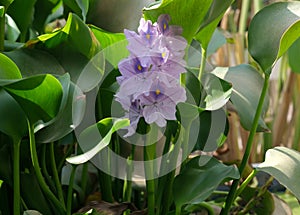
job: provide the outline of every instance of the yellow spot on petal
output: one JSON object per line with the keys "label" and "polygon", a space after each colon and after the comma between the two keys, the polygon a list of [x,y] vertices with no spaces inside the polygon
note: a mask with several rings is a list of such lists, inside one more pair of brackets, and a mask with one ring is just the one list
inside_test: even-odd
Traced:
{"label": "yellow spot on petal", "polygon": [[149,41],[150,37],[150,34],[148,34],[150,33],[146,34],[146,37]]}
{"label": "yellow spot on petal", "polygon": [[164,23],[163,28],[165,31],[167,27],[166,23]]}
{"label": "yellow spot on petal", "polygon": [[142,69],[141,65],[138,65],[137,67],[140,72]]}
{"label": "yellow spot on petal", "polygon": [[161,56],[163,57],[161,58],[165,58],[166,56],[166,52],[162,52]]}
{"label": "yellow spot on petal", "polygon": [[155,92],[156,94],[157,95],[158,95],[162,92],[158,89],[157,88]]}

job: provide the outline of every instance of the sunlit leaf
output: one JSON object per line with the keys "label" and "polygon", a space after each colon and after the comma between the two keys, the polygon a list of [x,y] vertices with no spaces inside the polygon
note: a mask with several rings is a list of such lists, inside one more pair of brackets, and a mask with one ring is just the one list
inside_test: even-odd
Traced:
{"label": "sunlit leaf", "polygon": [[79,52],[89,58],[93,57],[100,49],[99,43],[91,31],[85,23],[75,14],[70,13],[68,17],[66,25],[62,29],[57,31],[53,33],[45,34],[38,37],[38,39],[44,43],[47,48],[53,48],[64,42],[66,42],[71,45]]}
{"label": "sunlit leaf", "polygon": [[70,83],[70,78],[68,74],[58,78],[62,84],[63,90],[63,96],[62,101],[59,112],[55,118],[48,123],[46,123],[44,128],[40,129],[36,134],[36,140],[40,142],[46,142],[44,143],[55,141],[60,139],[68,134],[74,130],[80,123],[82,119],[85,112],[85,107],[86,103],[85,96],[79,88],[71,82]]}
{"label": "sunlit leaf", "polygon": [[3,54],[1,52],[0,54],[0,66],[1,64],[0,71],[0,79],[18,79],[22,78],[20,71],[16,64],[9,58]]}
{"label": "sunlit leaf", "polygon": [[0,5],[2,5],[6,8],[10,7],[8,6],[15,0],[0,0]]}
{"label": "sunlit leaf", "polygon": [[[67,158],[66,160],[70,163],[75,164],[79,164],[84,163],[90,160],[91,159],[99,152],[104,148],[109,145],[111,138],[112,134],[116,131],[129,125],[129,120],[127,119],[117,119],[107,118],[102,120],[96,124],[89,127],[83,131],[80,135],[79,139],[79,143],[88,139],[91,141],[93,141],[92,144],[96,142],[97,145],[83,154],[72,157]],[[99,141],[101,142],[97,142],[97,137],[99,137],[99,132],[101,132],[101,127],[107,130],[109,126],[110,128],[106,135]]]}
{"label": "sunlit leaf", "polygon": [[299,184],[300,172],[299,165],[300,167],[300,152],[284,147],[274,147],[276,148],[270,149],[266,152],[265,161],[258,165],[257,170],[266,172],[271,175],[287,188],[300,200],[300,188]]}
{"label": "sunlit leaf", "polygon": [[300,2],[295,1],[293,2],[281,2],[275,3],[265,7],[254,16],[251,22],[249,27],[248,40],[249,51],[251,55],[259,64],[264,71],[268,73],[270,68],[274,65],[275,61],[285,53],[295,40],[299,37],[300,33]]}
{"label": "sunlit leaf", "polygon": [[195,34],[197,33],[211,5],[212,0],[190,0],[188,3],[184,1],[180,0],[162,0],[161,3],[145,9],[143,11],[145,18],[156,22],[159,15],[164,14],[169,14],[171,18],[170,24],[182,26],[183,30],[183,35],[187,40],[190,43]]}
{"label": "sunlit leaf", "polygon": [[108,32],[104,30],[91,25],[90,28],[91,30],[94,34],[96,38],[99,42],[102,50],[103,50],[103,54],[108,61],[116,68],[120,60],[128,56],[130,54],[129,53],[126,47],[128,44],[127,40],[125,39],[125,35],[122,33],[114,33]]}
{"label": "sunlit leaf", "polygon": [[[263,86],[263,78],[254,68],[249,65],[244,64],[233,67],[217,67],[212,73],[228,82],[232,84],[233,90],[232,94],[230,99],[238,113],[242,125],[245,129],[250,130],[252,125],[258,103],[259,99]],[[263,108],[262,115],[259,120],[257,131],[264,131],[269,130],[264,122],[263,117],[267,109],[268,105],[268,96],[267,96],[264,103]]]}
{"label": "sunlit leaf", "polygon": [[19,104],[22,108],[29,119],[33,123],[39,120],[48,121],[55,117],[59,109],[60,104],[62,96],[62,89],[61,85],[58,80],[51,75],[42,75],[34,76],[20,80],[7,84],[3,86],[4,90],[8,92]]}
{"label": "sunlit leaf", "polygon": [[175,178],[173,188],[173,193],[174,199],[176,206],[182,206],[185,204],[195,204],[199,203],[203,201],[211,195],[213,191],[217,188],[222,181],[228,179],[235,179],[239,178],[239,174],[238,169],[234,166],[227,166],[223,164],[213,157],[205,155],[194,158],[187,163],[183,171]]}

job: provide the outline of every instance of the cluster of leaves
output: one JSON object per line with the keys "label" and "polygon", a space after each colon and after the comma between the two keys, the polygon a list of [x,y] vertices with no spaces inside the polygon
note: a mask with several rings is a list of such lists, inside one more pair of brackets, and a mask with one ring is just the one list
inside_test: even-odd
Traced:
{"label": "cluster of leaves", "polygon": [[[79,139],[99,130],[103,138],[94,140],[92,149],[81,155],[67,159],[70,163],[81,164],[88,161],[104,148],[110,146],[118,139],[114,132],[128,125],[128,120],[111,118],[111,105],[117,89],[116,78],[119,74],[117,67],[118,62],[128,55],[124,33],[111,33],[93,25],[85,24],[90,22],[89,9],[95,1],[81,0],[0,0],[1,34],[5,35],[0,56],[0,164],[0,210],[1,214],[17,214],[28,209],[33,209],[44,214],[68,214],[82,206],[95,185],[89,175],[89,165],[65,165],[65,159],[73,153],[77,141],[73,129],[78,127],[84,118],[87,110],[96,108],[94,117],[100,122],[89,126],[77,135]],[[216,68],[210,73],[204,74],[189,66],[185,79],[185,84],[196,104],[183,104],[177,108],[187,108],[191,114],[189,122],[174,125],[169,133],[171,139],[176,137],[175,131],[182,129],[189,130],[195,118],[200,119],[202,125],[196,134],[198,138],[196,144],[191,150],[213,151],[224,143],[229,127],[214,131],[213,138],[207,128],[213,126],[211,116],[215,114],[227,117],[223,108],[230,100],[238,113],[242,124],[246,130],[263,131],[269,130],[262,119],[268,105],[268,96],[259,103],[260,93],[265,90],[265,82],[261,73],[268,77],[274,64],[298,38],[300,18],[299,2],[287,2],[270,5],[257,14],[252,21],[249,30],[249,52],[257,63],[255,67],[247,64],[226,68]],[[240,179],[240,173],[236,167],[224,165],[214,158],[202,156],[187,161],[172,184],[169,179],[174,177],[175,171],[160,178],[158,184],[157,213],[164,214],[176,208],[176,213],[187,213],[196,209],[190,206],[201,205],[216,189],[219,184],[230,179]],[[183,27],[183,35],[189,44],[196,41],[201,45],[203,59],[215,50],[214,41],[221,37],[214,38],[217,26],[226,10],[234,1],[202,0],[192,0],[187,4],[181,0],[162,0],[143,10],[144,17],[155,22],[160,14],[168,14],[172,17],[171,24]],[[256,169],[260,171],[265,171],[274,176],[300,199],[300,187],[296,185],[300,172],[296,168],[300,161],[300,153],[284,148],[276,148],[270,150],[265,162]],[[103,201],[111,201],[115,200],[128,201],[120,192],[121,188],[113,190],[112,182],[116,188],[126,184],[99,171],[98,177]],[[89,94],[97,94],[96,104],[88,105]],[[297,70],[299,66],[290,53],[291,65]],[[189,135],[182,143],[189,146]],[[294,52],[299,44],[295,43],[290,52]],[[51,27],[66,20],[63,26]],[[198,164],[203,160],[210,160],[202,165]],[[206,142],[211,142],[213,147],[207,147]],[[257,117],[257,124],[253,128],[253,122]],[[262,113],[256,114],[259,105]],[[191,54],[188,58],[195,57]]]}

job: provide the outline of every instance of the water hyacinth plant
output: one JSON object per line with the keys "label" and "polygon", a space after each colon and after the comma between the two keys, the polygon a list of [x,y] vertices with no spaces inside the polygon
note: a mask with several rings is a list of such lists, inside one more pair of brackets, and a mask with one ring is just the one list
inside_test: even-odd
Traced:
{"label": "water hyacinth plant", "polygon": [[[138,214],[161,215],[206,213],[211,214],[273,214],[280,210],[279,206],[283,204],[287,215],[291,210],[281,198],[291,199],[295,205],[299,201],[300,153],[299,117],[300,65],[297,59],[299,48],[300,3],[296,1],[269,3],[259,0],[250,1],[232,0],[160,0],[134,0],[126,2],[110,0],[81,1],[59,0],[0,0],[0,211],[0,215],[39,214],[49,215],[96,214],[134,215]],[[290,205],[296,215],[300,207]],[[132,17],[141,17],[134,24]],[[265,175],[267,180],[261,181],[261,175]]]}

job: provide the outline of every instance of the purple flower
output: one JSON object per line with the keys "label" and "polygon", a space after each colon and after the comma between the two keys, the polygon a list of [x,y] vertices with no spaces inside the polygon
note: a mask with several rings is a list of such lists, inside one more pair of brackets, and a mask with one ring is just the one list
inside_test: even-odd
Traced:
{"label": "purple flower", "polygon": [[147,123],[150,124],[155,122],[158,126],[162,127],[166,125],[166,120],[176,120],[175,114],[176,112],[176,104],[180,102],[184,102],[186,99],[185,90],[179,84],[169,87],[165,85],[166,84],[158,79],[155,83],[151,86],[150,93],[141,97],[140,101],[143,106],[143,115]]}
{"label": "purple flower", "polygon": [[180,75],[186,71],[185,68],[186,63],[184,60],[185,51],[187,44],[186,40],[181,36],[182,30],[179,26],[175,26],[169,25],[170,15],[160,15],[157,23],[153,23],[149,20],[141,19],[138,29],[138,33],[125,29],[124,33],[128,41],[127,49],[130,51],[130,56],[122,60],[118,65],[121,75],[117,80],[120,86],[119,90],[115,96],[117,101],[121,104],[126,113],[124,117],[130,118],[130,124],[125,138],[134,134],[141,116],[147,124],[155,123],[161,127],[165,126],[167,120],[176,120],[176,105],[180,102],[184,102],[186,99],[185,89],[180,86]]}

